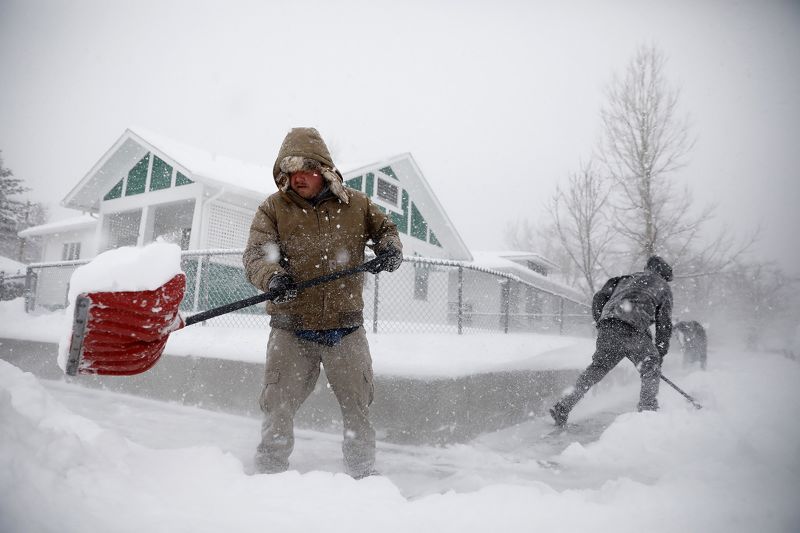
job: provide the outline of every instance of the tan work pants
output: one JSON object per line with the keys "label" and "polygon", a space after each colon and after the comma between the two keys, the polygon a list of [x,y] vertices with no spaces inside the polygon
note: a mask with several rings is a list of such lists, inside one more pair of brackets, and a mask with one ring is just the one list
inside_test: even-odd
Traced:
{"label": "tan work pants", "polygon": [[336,345],[331,347],[298,338],[292,331],[273,328],[269,337],[264,385],[260,398],[260,405],[264,415],[262,426],[262,439],[255,456],[256,467],[260,472],[271,473],[285,471],[289,465],[289,458],[294,446],[294,415],[314,389],[322,365],[342,412],[344,438],[342,448],[347,473],[356,477],[369,473],[373,468],[375,457],[375,432],[368,418],[369,408],[373,398],[373,379],[371,358],[364,328],[360,328],[346,336]]}

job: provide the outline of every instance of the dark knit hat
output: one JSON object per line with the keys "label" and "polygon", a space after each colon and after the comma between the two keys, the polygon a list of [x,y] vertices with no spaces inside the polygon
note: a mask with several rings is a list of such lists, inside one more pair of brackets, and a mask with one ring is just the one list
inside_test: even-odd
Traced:
{"label": "dark knit hat", "polygon": [[672,268],[664,259],[659,256],[654,255],[649,258],[646,265],[646,270],[659,274],[665,281],[670,282],[673,280],[673,272]]}

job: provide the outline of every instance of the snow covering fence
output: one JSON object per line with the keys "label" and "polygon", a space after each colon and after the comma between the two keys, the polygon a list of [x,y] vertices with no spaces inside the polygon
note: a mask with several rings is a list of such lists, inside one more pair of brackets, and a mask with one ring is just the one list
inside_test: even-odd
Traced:
{"label": "snow covering fence", "polygon": [[[587,304],[569,295],[559,294],[558,285],[544,280],[538,286],[511,274],[478,267],[462,262],[408,256],[399,270],[389,274],[365,274],[363,297],[364,301],[365,327],[373,332],[414,333],[461,333],[473,331],[558,333],[574,335],[591,334],[591,313]],[[258,294],[257,290],[246,280],[241,263],[242,249],[182,251],[182,269],[187,275],[187,291],[180,308],[186,316]],[[40,309],[56,310],[67,307],[68,283],[74,270],[89,260],[80,260],[30,264],[25,279],[26,310],[30,312]],[[206,324],[221,327],[264,327],[268,320],[264,305],[258,305],[210,320]]]}

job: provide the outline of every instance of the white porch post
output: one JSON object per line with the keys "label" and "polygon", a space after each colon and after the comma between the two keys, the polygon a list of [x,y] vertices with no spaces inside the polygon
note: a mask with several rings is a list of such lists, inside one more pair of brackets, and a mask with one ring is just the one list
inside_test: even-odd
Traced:
{"label": "white porch post", "polygon": [[150,205],[145,204],[142,208],[140,222],[137,239],[137,247],[142,247],[145,243],[145,234],[146,236],[149,227],[152,232],[152,223],[149,221],[150,217]]}
{"label": "white porch post", "polygon": [[189,249],[192,250],[199,249],[204,247],[203,224],[204,223],[203,216],[204,206],[202,201],[206,186],[202,186],[194,198],[195,201],[192,222],[192,228],[190,236]]}

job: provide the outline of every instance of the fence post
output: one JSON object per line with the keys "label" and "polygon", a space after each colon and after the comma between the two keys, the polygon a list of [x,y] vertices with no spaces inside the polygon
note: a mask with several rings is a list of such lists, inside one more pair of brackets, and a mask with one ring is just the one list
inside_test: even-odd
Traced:
{"label": "fence post", "polygon": [[564,322],[564,299],[562,296],[559,300],[560,305],[559,308],[559,334],[563,336]]}
{"label": "fence post", "polygon": [[378,322],[379,300],[379,275],[377,272],[374,276],[374,291],[373,314],[373,333],[378,333]]}
{"label": "fence post", "polygon": [[501,282],[501,312],[503,316],[504,333],[508,333],[509,328],[510,298],[510,280],[504,278]]}
{"label": "fence post", "polygon": [[37,277],[32,267],[26,267],[25,292],[24,298],[25,302],[25,310],[27,314],[35,310]]}
{"label": "fence post", "polygon": [[459,264],[458,269],[458,299],[457,320],[457,324],[458,334],[461,335],[463,331],[463,266]]}
{"label": "fence post", "polygon": [[202,260],[203,256],[198,255],[196,261],[195,284],[193,292],[194,297],[193,300],[193,312],[199,312],[200,288],[200,279],[202,274],[203,264]]}

